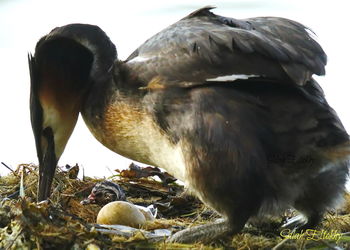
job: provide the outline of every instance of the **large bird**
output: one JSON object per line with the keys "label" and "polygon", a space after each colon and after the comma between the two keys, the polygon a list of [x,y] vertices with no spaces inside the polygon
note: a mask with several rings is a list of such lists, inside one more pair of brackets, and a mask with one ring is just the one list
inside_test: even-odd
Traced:
{"label": "large bird", "polygon": [[312,76],[325,74],[326,54],[314,39],[310,30],[298,22],[278,17],[259,17],[240,20],[213,14],[208,6],[194,12],[150,38],[136,50],[124,61],[118,60],[115,46],[99,27],[86,24],[71,24],[54,29],[37,43],[34,56],[29,56],[31,83],[30,105],[31,119],[39,161],[39,182],[38,201],[48,199],[57,163],[73,130],[80,112],[92,134],[105,146],[119,154],[137,161],[163,168],[185,183],[203,202],[221,214],[225,220],[216,223],[186,230],[174,236],[174,240],[191,241],[193,235],[200,237],[207,233],[239,232],[250,218],[280,211],[293,206],[308,219],[305,228],[312,228],[318,224],[326,210],[335,206],[342,197],[348,172],[347,160],[350,154],[349,137],[335,112],[328,104],[321,88]]}

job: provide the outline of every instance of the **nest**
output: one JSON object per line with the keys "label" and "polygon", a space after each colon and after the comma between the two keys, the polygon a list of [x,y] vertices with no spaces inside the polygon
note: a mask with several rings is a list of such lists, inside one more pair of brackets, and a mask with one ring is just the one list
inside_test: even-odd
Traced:
{"label": "nest", "polygon": [[107,179],[119,184],[124,190],[128,200],[134,204],[146,206],[152,204],[156,206],[158,210],[157,220],[149,222],[141,229],[130,230],[126,232],[115,228],[109,229],[102,229],[94,223],[101,206],[95,204],[83,205],[79,203],[86,198],[95,184],[104,180],[85,177],[78,179],[79,166],[58,168],[54,179],[52,193],[49,202],[36,203],[37,191],[38,167],[31,164],[21,164],[7,176],[0,176],[0,249],[112,249],[141,248],[150,249],[154,248],[169,249],[197,248],[204,249],[229,248],[242,249],[294,249],[325,248],[336,249],[340,247],[346,249],[350,248],[350,196],[346,195],[345,205],[340,210],[329,212],[326,216],[321,226],[308,234],[283,234],[280,228],[282,218],[271,218],[267,221],[247,225],[241,233],[233,236],[227,236],[206,244],[199,243],[193,245],[175,244],[165,243],[166,236],[157,235],[160,231],[165,230],[173,232],[195,225],[203,224],[214,221],[220,216],[204,205],[196,198],[186,193],[183,186],[177,183],[174,178],[156,168],[139,168],[133,163],[129,169],[119,172]]}

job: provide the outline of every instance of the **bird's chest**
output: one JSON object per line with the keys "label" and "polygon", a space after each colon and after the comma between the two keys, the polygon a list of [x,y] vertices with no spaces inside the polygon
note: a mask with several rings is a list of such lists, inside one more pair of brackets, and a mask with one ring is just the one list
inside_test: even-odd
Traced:
{"label": "bird's chest", "polygon": [[177,178],[186,182],[186,173],[185,162],[181,142],[173,144],[165,133],[155,122],[151,114],[141,108],[131,104],[120,102],[116,102],[107,106],[102,117],[98,122],[90,122],[89,119],[84,118],[87,125],[94,136],[104,145],[111,150],[123,156],[143,163],[148,164],[166,169],[169,173],[173,175]]}

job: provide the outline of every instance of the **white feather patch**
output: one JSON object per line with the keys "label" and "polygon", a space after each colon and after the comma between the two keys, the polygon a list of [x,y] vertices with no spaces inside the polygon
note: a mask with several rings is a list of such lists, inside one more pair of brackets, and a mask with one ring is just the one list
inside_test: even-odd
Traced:
{"label": "white feather patch", "polygon": [[148,57],[138,56],[128,61],[128,63],[144,62],[145,62],[153,58],[154,57]]}
{"label": "white feather patch", "polygon": [[207,79],[206,81],[222,81],[220,82],[234,81],[240,79],[246,79],[254,77],[259,77],[259,75],[253,75],[237,74],[233,74],[231,75],[219,76],[219,77]]}

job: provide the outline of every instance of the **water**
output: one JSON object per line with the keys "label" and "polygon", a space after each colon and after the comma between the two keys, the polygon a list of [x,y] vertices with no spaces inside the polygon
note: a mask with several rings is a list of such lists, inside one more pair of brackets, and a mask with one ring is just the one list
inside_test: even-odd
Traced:
{"label": "water", "polygon": [[[350,130],[349,102],[348,97],[350,82],[345,76],[348,71],[350,53],[348,47],[350,43],[348,32],[347,10],[345,1],[303,1],[299,0],[287,1],[233,1],[190,1],[186,0],[168,1],[75,1],[63,0],[57,1],[11,0],[0,0],[0,135],[0,160],[15,168],[18,163],[37,163],[34,141],[29,120],[29,76],[27,64],[27,52],[33,52],[36,43],[39,38],[49,32],[52,28],[73,22],[89,23],[99,25],[110,37],[117,47],[119,58],[124,59],[147,38],[196,9],[208,5],[214,5],[218,7],[215,12],[219,14],[240,18],[256,16],[281,16],[300,21],[314,30],[318,35],[319,40],[329,57],[329,63],[327,67],[327,76],[317,78],[326,92],[328,101],[338,113],[349,132]],[[85,175],[110,176],[112,169],[128,167],[130,160],[118,156],[101,145],[93,138],[81,120],[80,120],[72,136],[60,161],[60,165],[79,163],[85,167]],[[0,165],[0,174],[7,174],[7,169]]]}

